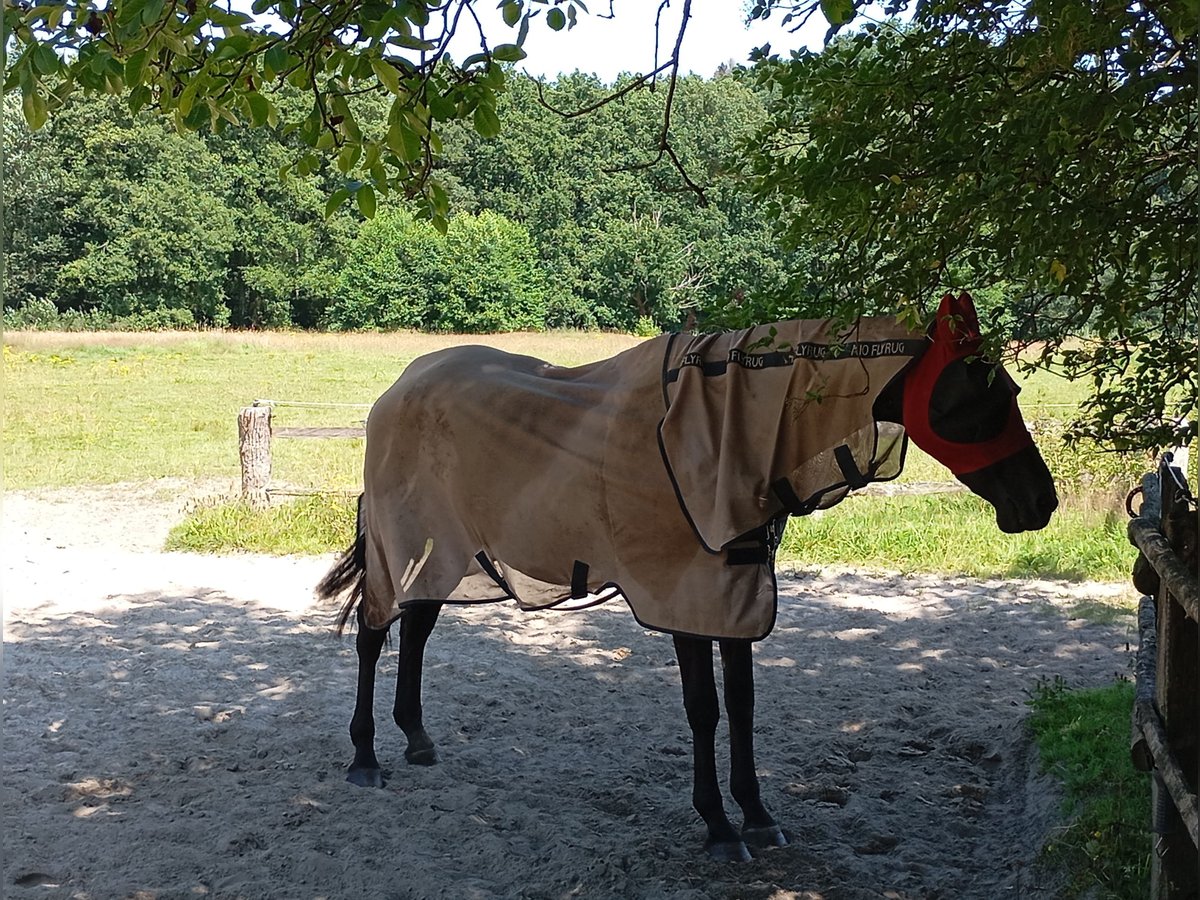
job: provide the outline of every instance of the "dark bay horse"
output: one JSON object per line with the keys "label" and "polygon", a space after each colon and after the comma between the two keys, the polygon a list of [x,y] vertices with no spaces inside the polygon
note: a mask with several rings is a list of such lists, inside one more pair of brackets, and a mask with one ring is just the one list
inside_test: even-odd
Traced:
{"label": "dark bay horse", "polygon": [[[776,600],[774,556],[786,518],[832,506],[853,489],[900,474],[908,437],[994,507],[997,526],[1006,533],[1044,528],[1058,503],[1053,479],[1026,428],[1016,403],[1017,388],[1002,368],[977,357],[981,341],[973,303],[947,294],[928,334],[914,334],[889,319],[865,319],[841,331],[829,323],[796,321],[723,335],[662,336],[593,366],[566,369],[484,348],[456,348],[416,360],[370,412],[357,538],[316,589],[325,599],[345,595],[338,630],[357,617],[358,686],[350,732],[355,751],[347,780],[362,787],[383,785],[374,745],[373,701],[376,664],[391,623],[400,621],[399,671],[393,718],[409,739],[404,758],[412,764],[433,765],[438,755],[421,719],[422,655],[443,603],[512,599],[529,609],[623,597],[641,624],[672,635],[680,667],[686,715],[694,738],[693,804],[707,825],[706,850],[719,860],[749,860],[751,847],[783,846],[787,837],[761,802],[754,758],[752,643],[772,630]],[[739,830],[726,815],[717,778],[714,738],[720,714],[713,665],[713,643],[720,648],[730,739],[730,791],[745,817]]]}

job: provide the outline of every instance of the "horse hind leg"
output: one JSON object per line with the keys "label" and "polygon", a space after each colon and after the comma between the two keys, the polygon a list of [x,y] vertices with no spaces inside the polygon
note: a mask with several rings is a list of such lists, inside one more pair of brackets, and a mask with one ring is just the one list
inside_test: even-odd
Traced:
{"label": "horse hind leg", "polygon": [[355,749],[354,759],[349,767],[346,780],[353,784],[364,787],[382,787],[384,783],[383,774],[376,756],[374,747],[375,727],[373,708],[376,666],[387,634],[387,629],[373,629],[368,626],[360,603],[357,612],[356,652],[358,659],[358,677],[355,707],[350,726],[350,736]]}
{"label": "horse hind leg", "polygon": [[401,617],[399,660],[396,693],[393,715],[395,721],[405,734],[408,740],[405,758],[408,763],[418,765],[434,765],[438,760],[436,747],[423,726],[421,693],[424,651],[429,637],[436,623],[442,603],[423,603],[410,606]]}

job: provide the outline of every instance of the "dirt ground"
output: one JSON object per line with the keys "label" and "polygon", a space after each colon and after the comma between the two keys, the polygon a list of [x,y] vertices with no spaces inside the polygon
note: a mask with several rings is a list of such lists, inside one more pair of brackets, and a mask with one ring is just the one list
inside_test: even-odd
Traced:
{"label": "dirt ground", "polygon": [[392,773],[384,790],[362,790],[344,782],[355,667],[353,640],[332,633],[333,609],[316,604],[311,593],[330,558],[204,557],[158,551],[189,499],[224,486],[158,482],[104,489],[8,494],[3,499],[4,705],[4,896],[16,898],[772,898],[978,900],[1055,897],[1054,879],[1035,865],[1038,849],[1062,822],[1060,798],[1039,768],[1025,728],[1026,700],[1040,680],[1062,679],[1070,686],[1102,686],[1129,672],[1131,624],[1091,625],[1069,613],[1079,599],[1132,594],[1132,587],[892,576],[840,570],[800,572],[783,580],[776,631],[757,648],[759,766],[765,801],[792,837],[791,845],[741,865],[716,864],[701,853],[702,825],[690,805],[690,743],[670,640],[642,629],[617,605],[580,613],[523,614],[506,604],[446,611],[431,641],[426,670],[426,722],[443,760],[431,768],[407,767],[389,709],[394,647],[381,663],[377,715],[381,761]]}

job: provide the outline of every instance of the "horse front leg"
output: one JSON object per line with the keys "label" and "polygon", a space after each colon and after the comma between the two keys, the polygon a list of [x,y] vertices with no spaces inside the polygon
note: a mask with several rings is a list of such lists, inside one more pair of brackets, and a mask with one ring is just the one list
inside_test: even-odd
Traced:
{"label": "horse front leg", "polygon": [[395,721],[409,739],[404,758],[412,765],[434,765],[438,760],[435,745],[423,726],[421,692],[424,650],[439,614],[442,603],[414,604],[406,610],[401,619],[399,660],[396,693],[393,715]]}
{"label": "horse front leg", "polygon": [[721,861],[748,861],[751,857],[745,844],[726,816],[717,778],[715,754],[715,734],[720,715],[712,660],[712,640],[675,636],[674,641],[680,668],[686,714],[693,736],[693,805],[706,823],[708,834],[704,847],[711,856]]}
{"label": "horse front leg", "polygon": [[743,811],[744,820],[741,838],[747,844],[754,847],[785,847],[788,842],[782,830],[762,804],[754,756],[753,731],[754,707],[754,691],[752,645],[749,640],[729,640],[719,641],[724,678],[724,695],[730,735],[730,793]]}
{"label": "horse front leg", "polygon": [[387,633],[387,629],[374,629],[367,626],[361,604],[357,611],[358,626],[355,643],[358,660],[358,675],[355,707],[350,726],[350,736],[355,749],[354,758],[348,770],[347,781],[362,787],[382,787],[384,782],[374,748],[375,728],[373,709],[376,667]]}

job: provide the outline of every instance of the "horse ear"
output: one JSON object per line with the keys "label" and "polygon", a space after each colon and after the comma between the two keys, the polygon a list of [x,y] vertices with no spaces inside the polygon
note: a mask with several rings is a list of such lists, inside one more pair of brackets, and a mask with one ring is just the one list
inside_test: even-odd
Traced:
{"label": "horse ear", "polygon": [[962,342],[979,340],[981,334],[978,317],[973,300],[968,293],[964,292],[957,297],[950,293],[945,294],[941,300],[936,320],[937,326],[936,335],[947,342]]}
{"label": "horse ear", "polygon": [[954,311],[957,316],[958,328],[967,338],[978,339],[981,335],[980,323],[973,299],[970,294],[964,291],[953,301]]}
{"label": "horse ear", "polygon": [[935,319],[934,330],[934,337],[943,341],[952,341],[957,331],[956,319],[958,314],[956,309],[957,301],[953,294],[947,293],[942,297]]}

